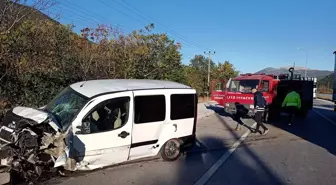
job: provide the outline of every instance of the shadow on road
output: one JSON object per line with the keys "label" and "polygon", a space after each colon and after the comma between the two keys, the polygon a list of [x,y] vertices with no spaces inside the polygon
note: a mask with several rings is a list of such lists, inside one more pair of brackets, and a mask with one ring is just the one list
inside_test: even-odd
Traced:
{"label": "shadow on road", "polygon": [[[209,185],[214,184],[237,184],[241,185],[246,184],[284,184],[286,183],[271,170],[256,154],[256,153],[247,146],[242,143],[243,147],[239,147],[231,156],[225,163],[213,176],[210,181]],[[185,184],[189,183],[183,183],[186,176],[188,176],[188,171],[193,168],[193,164],[195,161],[204,163],[204,167],[210,165],[206,165],[203,156],[205,152],[211,155],[215,155],[213,149],[209,148],[202,144],[196,146],[192,152],[188,153],[185,158],[183,167],[179,169],[179,178],[178,182]],[[208,106],[207,108],[214,110],[219,114],[215,115],[219,122],[221,122],[224,129],[229,130],[233,138],[241,138],[235,131],[231,129],[222,116],[226,116],[231,117],[231,116],[223,111],[223,108],[215,106]],[[217,150],[224,151],[220,154],[222,155],[230,149],[225,142],[212,137],[207,137],[202,139],[201,143],[202,142],[206,143],[213,142],[217,143],[216,146],[220,146],[221,149],[214,149]],[[254,161],[251,163],[246,161]],[[210,167],[206,168],[209,169]]]}
{"label": "shadow on road", "polygon": [[283,118],[280,120],[272,122],[271,124],[290,133],[325,149],[331,153],[331,154],[336,155],[336,147],[335,143],[336,139],[336,125],[329,123],[329,121],[322,117],[318,113],[314,112],[315,110],[323,115],[333,115],[334,119],[336,117],[335,113],[331,110],[327,110],[322,108],[314,108],[314,111],[312,109],[309,113],[306,118],[302,118],[296,117],[292,125],[288,126],[286,123],[287,118]]}
{"label": "shadow on road", "polygon": [[[324,118],[319,115],[313,111],[316,111],[336,122],[336,114],[333,110],[333,104],[324,104],[320,102],[314,102],[314,109],[310,111],[306,118],[296,117],[294,123],[290,126],[287,125],[287,116],[281,116],[279,120],[273,121],[267,124],[272,125],[294,135],[312,143],[325,149],[331,153],[331,154],[336,155],[336,147],[335,143],[336,139],[336,125],[330,123]],[[219,114],[225,116],[230,116],[221,107],[213,106],[209,106],[206,108],[214,110]],[[331,109],[325,109],[329,107]]]}
{"label": "shadow on road", "polygon": [[[118,168],[114,170],[98,170],[93,172],[77,173],[69,178],[54,179],[52,184],[74,185],[78,182],[84,182],[88,185],[93,184],[120,184],[121,181],[113,180],[116,176],[123,174],[129,177],[128,181],[123,183],[130,184],[144,184],[144,182],[150,182],[145,184],[190,185],[194,184],[211,166],[217,162],[219,158],[227,152],[232,144],[228,145],[225,141],[210,135],[198,139],[199,140],[195,147],[189,152],[185,156],[181,156],[180,160],[173,162],[164,162],[161,160],[154,159],[151,163],[147,162],[129,166],[129,167]],[[237,184],[241,185],[248,184],[285,184],[256,154],[249,146],[245,146],[242,143],[243,147],[238,148],[218,171],[213,176],[207,185],[216,184]],[[240,137],[235,131],[231,129],[222,116],[217,114],[215,115],[223,129],[228,130],[235,140]],[[133,173],[141,173],[135,179]],[[222,108],[216,110],[221,114],[223,114]],[[211,143],[211,147],[216,146],[215,148],[209,148],[206,144]],[[72,180],[74,177],[82,179],[80,180]],[[145,179],[156,179],[152,181],[144,180]],[[49,184],[46,182],[42,184]]]}
{"label": "shadow on road", "polygon": [[[255,130],[254,129],[247,125],[241,120],[243,117],[246,118],[250,118],[250,117],[238,115],[232,115],[225,112],[224,108],[217,105],[213,105],[211,104],[207,106],[205,105],[206,108],[214,111],[219,115],[224,117],[228,117],[237,122],[236,129],[236,130],[243,126],[250,130],[251,131]],[[239,108],[240,109],[244,107],[237,106],[236,109],[237,107],[238,112],[240,112]]]}

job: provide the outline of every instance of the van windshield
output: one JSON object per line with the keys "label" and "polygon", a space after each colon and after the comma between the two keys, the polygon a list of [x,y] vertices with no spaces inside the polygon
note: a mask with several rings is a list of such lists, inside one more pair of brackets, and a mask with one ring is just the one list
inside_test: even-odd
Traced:
{"label": "van windshield", "polygon": [[62,128],[62,130],[65,130],[70,124],[74,118],[81,109],[86,103],[88,100],[88,98],[80,94],[69,87],[67,87],[62,91],[50,102],[48,104],[44,109],[46,111],[52,114],[56,119]]}
{"label": "van windshield", "polygon": [[253,88],[258,88],[259,82],[261,80],[234,80],[230,82],[229,91],[232,92],[236,92],[247,93],[251,93]]}

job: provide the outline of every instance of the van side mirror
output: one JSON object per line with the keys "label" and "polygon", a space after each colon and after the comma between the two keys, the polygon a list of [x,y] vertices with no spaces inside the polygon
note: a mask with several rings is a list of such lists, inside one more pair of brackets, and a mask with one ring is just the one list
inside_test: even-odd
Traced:
{"label": "van side mirror", "polygon": [[76,134],[90,134],[91,132],[90,126],[90,122],[86,121],[84,121],[83,120],[82,125],[75,127],[78,129],[80,129],[80,131],[77,131]]}

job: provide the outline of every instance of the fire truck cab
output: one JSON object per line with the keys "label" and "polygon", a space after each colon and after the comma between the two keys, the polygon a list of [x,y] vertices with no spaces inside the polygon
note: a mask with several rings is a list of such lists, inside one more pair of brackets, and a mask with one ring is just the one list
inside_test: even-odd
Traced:
{"label": "fire truck cab", "polygon": [[243,74],[230,80],[227,82],[214,80],[212,84],[212,100],[216,101],[223,106],[226,112],[230,114],[235,114],[240,113],[242,108],[243,108],[246,116],[254,116],[253,110],[254,108],[254,96],[251,90],[254,88],[263,93],[265,100],[266,98],[267,105],[264,117],[265,121],[267,122],[274,118],[280,117],[281,109],[281,105],[288,91],[288,86],[294,87],[294,90],[300,94],[301,98],[302,106],[298,114],[305,117],[310,109],[311,111],[313,104],[313,79],[309,78],[302,78],[299,74],[293,75],[293,68],[290,68],[290,75],[288,74],[275,75],[262,73],[258,74]]}

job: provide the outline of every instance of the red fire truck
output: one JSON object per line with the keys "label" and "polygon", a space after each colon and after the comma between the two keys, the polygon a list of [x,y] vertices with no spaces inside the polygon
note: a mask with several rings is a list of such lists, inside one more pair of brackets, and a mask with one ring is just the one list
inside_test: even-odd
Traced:
{"label": "red fire truck", "polygon": [[267,105],[264,117],[266,122],[279,117],[282,110],[281,105],[288,91],[288,86],[292,87],[300,94],[301,98],[302,106],[299,112],[300,115],[305,117],[310,109],[311,110],[313,106],[313,89],[314,79],[301,77],[301,75],[293,73],[294,67],[289,69],[290,74],[283,74],[277,75],[261,73],[262,74],[243,74],[226,82],[217,80],[212,80],[212,90],[211,99],[223,106],[226,112],[232,114],[236,114],[239,109],[238,107],[243,107],[246,111],[246,116],[253,116],[254,102],[254,97],[251,91],[253,87],[262,92],[267,102]]}

